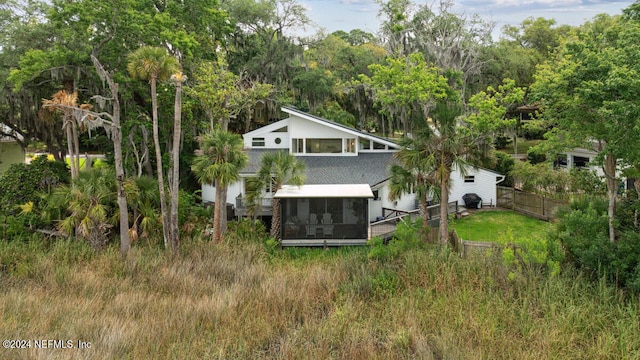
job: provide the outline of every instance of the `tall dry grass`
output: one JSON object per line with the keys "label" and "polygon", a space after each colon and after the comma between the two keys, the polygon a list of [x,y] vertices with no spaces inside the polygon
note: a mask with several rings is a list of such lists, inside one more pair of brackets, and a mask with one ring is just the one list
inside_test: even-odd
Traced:
{"label": "tall dry grass", "polygon": [[[262,244],[242,242],[216,245],[199,241],[186,241],[177,256],[153,248],[135,247],[126,261],[119,258],[117,247],[96,255],[74,242],[32,247],[17,260],[27,265],[11,266],[0,275],[0,339],[55,339],[91,342],[91,349],[0,349],[1,359],[177,359],[211,358],[216,359],[545,359],[640,359],[639,300],[627,297],[602,283],[593,284],[573,272],[552,278],[533,277],[521,283],[511,283],[492,259],[463,260],[452,254],[430,250],[411,250],[392,262],[368,260],[365,248],[337,249],[288,249],[270,256]],[[7,259],[8,250],[0,253]]]}

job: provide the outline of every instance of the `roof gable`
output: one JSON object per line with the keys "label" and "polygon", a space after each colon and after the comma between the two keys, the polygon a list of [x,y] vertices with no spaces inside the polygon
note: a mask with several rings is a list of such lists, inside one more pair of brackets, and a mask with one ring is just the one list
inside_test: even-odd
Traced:
{"label": "roof gable", "polygon": [[400,145],[390,140],[367,133],[332,121],[303,112],[299,110],[288,107],[281,107],[282,111],[286,112],[291,116],[293,116],[337,130],[350,135],[365,138],[378,143],[383,144],[392,149],[399,149]]}
{"label": "roof gable", "polygon": [[259,128],[248,132],[243,135],[243,138],[247,139],[262,135],[271,133],[283,128],[289,126],[289,118],[287,118],[276,122]]}

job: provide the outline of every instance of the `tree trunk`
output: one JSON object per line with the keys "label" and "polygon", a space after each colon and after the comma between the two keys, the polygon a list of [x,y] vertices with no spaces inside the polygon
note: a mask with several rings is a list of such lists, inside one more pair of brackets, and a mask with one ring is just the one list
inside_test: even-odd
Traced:
{"label": "tree trunk", "polygon": [[172,161],[172,175],[171,192],[170,217],[171,243],[173,251],[177,252],[179,244],[178,202],[179,196],[179,158],[181,134],[181,104],[182,80],[180,79],[176,81],[176,94],[174,110],[174,131],[173,138]]}
{"label": "tree trunk", "polygon": [[[638,200],[640,200],[640,178],[636,178],[635,180],[634,178],[634,186]],[[637,230],[640,224],[639,223],[639,216],[637,208],[634,212],[634,226],[636,230]]]}
{"label": "tree trunk", "polygon": [[65,113],[65,132],[67,139],[67,151],[69,155],[70,163],[71,178],[75,180],[78,176],[76,170],[74,158],[73,145],[73,141],[70,118],[71,116]]}
{"label": "tree trunk", "polygon": [[441,197],[440,210],[440,223],[439,230],[440,244],[445,246],[448,242],[449,237],[448,226],[448,210],[449,188],[449,176],[446,176],[441,182],[441,192],[440,199]]}
{"label": "tree trunk", "polygon": [[428,232],[429,216],[427,202],[426,197],[423,198],[419,199],[418,205],[419,207],[420,216],[422,224],[422,237],[424,241],[431,242],[432,240],[433,239],[429,239],[429,230]]}
{"label": "tree trunk", "polygon": [[164,182],[162,160],[162,155],[160,145],[158,124],[157,105],[156,82],[155,78],[152,78],[150,82],[151,86],[152,104],[152,112],[154,147],[155,147],[158,183],[161,208],[161,212],[164,244],[165,248],[169,248],[169,219],[166,207],[166,199]]}
{"label": "tree trunk", "polygon": [[270,235],[279,241],[281,240],[281,224],[280,203],[279,199],[274,198],[271,200],[272,206],[272,217],[271,230]]}
{"label": "tree trunk", "polygon": [[153,171],[152,166],[150,160],[148,140],[148,131],[144,125],[141,125],[141,131],[143,138],[141,146],[142,148],[142,155],[145,172],[147,176],[152,177],[153,175]]}
{"label": "tree trunk", "polygon": [[615,217],[616,199],[618,187],[615,174],[617,162],[615,155],[611,153],[606,153],[604,161],[604,170],[608,192],[608,198],[609,202],[608,209],[609,238],[610,242],[614,243],[616,240],[614,222]]}
{"label": "tree trunk", "polygon": [[79,176],[80,166],[79,140],[77,125],[75,119],[71,119],[72,132],[74,147],[74,156],[71,160],[75,162],[76,173],[76,176]]}
{"label": "tree trunk", "polygon": [[114,147],[114,157],[116,176],[118,183],[118,194],[117,201],[119,209],[120,239],[120,251],[122,256],[126,256],[130,248],[128,210],[126,196],[124,186],[124,175],[122,149],[122,131],[120,121],[120,108],[118,88],[118,84],[114,82],[112,77],[104,70],[98,60],[92,54],[92,59],[99,75],[107,80],[113,100],[113,118],[112,140]]}
{"label": "tree trunk", "polygon": [[221,233],[221,221],[220,223],[221,215],[221,208],[223,204],[222,197],[222,191],[221,186],[217,181],[215,185],[216,193],[215,202],[214,206],[213,229],[212,240],[214,244],[220,243]]}
{"label": "tree trunk", "polygon": [[222,206],[220,212],[220,228],[221,236],[226,232],[227,226],[227,203],[228,187],[226,186],[221,189],[222,193],[221,195],[222,197]]}

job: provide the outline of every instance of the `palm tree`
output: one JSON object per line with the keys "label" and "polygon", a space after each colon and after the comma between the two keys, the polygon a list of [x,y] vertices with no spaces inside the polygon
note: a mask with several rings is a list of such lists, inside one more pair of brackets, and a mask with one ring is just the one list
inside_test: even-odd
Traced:
{"label": "palm tree", "polygon": [[43,106],[39,116],[47,121],[54,113],[61,112],[63,116],[63,127],[67,141],[67,149],[70,160],[70,166],[72,179],[77,179],[79,174],[79,168],[80,164],[79,153],[78,127],[77,120],[74,115],[74,109],[78,108],[86,110],[91,110],[91,104],[82,104],[78,106],[78,92],[68,92],[65,90],[61,90],[52,95],[52,100],[46,99],[43,100]]}
{"label": "palm tree", "polygon": [[146,46],[140,48],[129,55],[127,69],[132,77],[136,79],[148,80],[151,88],[152,110],[153,134],[157,168],[158,184],[160,196],[163,227],[163,235],[165,247],[169,247],[169,219],[166,207],[166,199],[164,187],[164,182],[162,160],[162,154],[160,146],[158,125],[157,96],[156,85],[158,81],[166,80],[178,70],[179,65],[177,59],[169,54],[165,49],[157,47]]}
{"label": "palm tree", "polygon": [[114,225],[109,223],[109,215],[113,209],[117,195],[115,176],[110,168],[93,168],[81,173],[78,178],[74,179],[72,185],[66,185],[56,188],[48,200],[49,212],[57,208],[65,210],[66,214],[58,224],[58,228],[61,232],[88,240],[93,248],[100,249],[106,245],[110,228]]}
{"label": "palm tree", "polygon": [[[250,203],[254,204],[259,200],[265,188],[270,187],[273,193],[282,188],[286,184],[301,186],[305,180],[305,164],[297,159],[295,156],[285,151],[265,153],[261,159],[261,164],[254,185],[248,190],[247,197]],[[271,236],[279,239],[281,231],[280,216],[280,204],[279,199],[271,199],[273,215],[271,225]]]}
{"label": "palm tree", "polygon": [[159,204],[157,180],[148,176],[141,176],[127,179],[124,185],[127,202],[130,204],[132,211],[132,224],[129,232],[133,242],[139,238],[148,238],[153,235],[157,235],[157,230],[161,224],[160,214],[158,212]]}
{"label": "palm tree", "polygon": [[181,132],[182,86],[183,82],[185,82],[187,78],[182,72],[178,72],[170,77],[176,86],[176,93],[174,111],[174,128],[173,139],[171,180],[170,195],[171,199],[170,206],[170,238],[173,251],[177,251],[179,243],[178,205],[179,189],[179,159]]}
{"label": "palm tree", "polygon": [[389,199],[394,200],[399,199],[403,193],[415,193],[418,203],[419,210],[422,223],[423,238],[427,238],[427,229],[429,217],[428,206],[428,195],[439,195],[439,190],[436,185],[432,174],[423,161],[422,151],[426,148],[426,144],[422,143],[423,138],[412,139],[406,138],[400,143],[404,147],[394,155],[399,163],[392,165],[391,170]]}
{"label": "palm tree", "polygon": [[[429,191],[430,184],[435,186],[440,199],[440,216],[439,239],[442,245],[446,244],[449,238],[448,221],[448,204],[452,170],[456,169],[464,175],[466,171],[479,155],[477,143],[473,141],[473,137],[465,132],[464,127],[458,126],[458,119],[463,110],[458,103],[443,101],[437,104],[431,113],[431,119],[414,130],[414,139],[406,140],[403,150],[399,151],[396,156],[404,170],[409,173],[405,178],[410,181],[414,181],[415,185],[411,183],[404,184],[406,189],[412,184],[422,199],[423,191]],[[396,186],[403,190],[402,186]]]}
{"label": "palm tree", "polygon": [[221,213],[222,207],[226,207],[226,199],[222,198],[228,186],[237,181],[240,177],[240,171],[248,162],[248,156],[243,150],[243,140],[241,136],[222,130],[219,126],[209,132],[199,137],[200,148],[196,153],[197,156],[192,165],[192,170],[201,184],[215,184],[216,195],[213,222],[213,234],[212,239],[214,243],[218,243],[221,238],[222,230],[226,225],[226,218],[222,218]]}

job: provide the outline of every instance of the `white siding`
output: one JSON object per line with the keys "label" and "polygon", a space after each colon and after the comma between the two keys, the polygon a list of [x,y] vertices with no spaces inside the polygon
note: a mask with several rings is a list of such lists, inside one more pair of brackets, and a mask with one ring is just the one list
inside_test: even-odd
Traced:
{"label": "white siding", "polygon": [[[261,148],[270,149],[289,149],[289,134],[286,132],[278,132],[276,133],[272,133],[257,135],[250,137],[245,138],[245,147],[250,148],[257,149]],[[253,146],[253,140],[258,138],[264,139],[264,146]],[[278,145],[278,141],[280,142]]]}
{"label": "white siding", "polygon": [[[242,191],[243,186],[243,182],[241,181],[233,184],[229,186],[227,194],[227,203],[235,204],[236,198]],[[203,202],[211,202],[211,203],[215,202],[215,186],[211,185],[204,184],[202,187],[202,194],[201,192]]]}
{"label": "white siding", "polygon": [[350,135],[340,130],[331,128],[327,126],[293,116],[289,119],[290,123],[289,131],[291,138],[343,138],[347,137],[351,138],[355,138],[355,136]]}
{"label": "white siding", "polygon": [[484,206],[491,204],[495,207],[496,201],[496,184],[502,176],[496,173],[482,169],[475,169],[471,168],[467,170],[467,176],[474,176],[474,183],[465,183],[464,178],[459,171],[455,170],[451,175],[451,188],[449,201],[456,201],[457,199],[459,205],[464,206],[463,196],[468,193],[474,193],[481,197]]}

